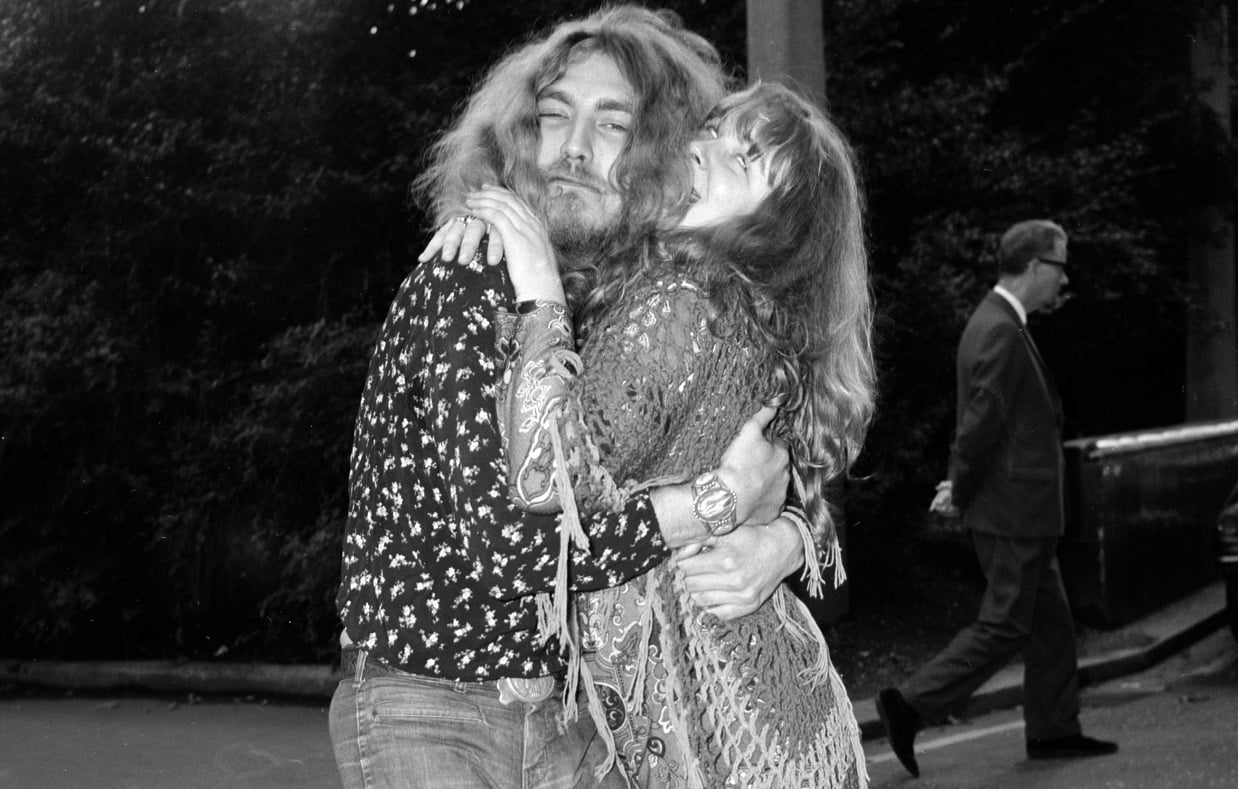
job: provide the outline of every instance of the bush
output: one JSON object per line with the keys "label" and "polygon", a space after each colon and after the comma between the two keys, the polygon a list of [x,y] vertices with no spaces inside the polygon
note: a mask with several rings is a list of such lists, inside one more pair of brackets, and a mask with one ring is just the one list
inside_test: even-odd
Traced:
{"label": "bush", "polygon": [[[0,572],[0,653],[21,657],[224,657],[292,661],[323,660],[334,651],[334,611],[352,424],[374,333],[399,282],[411,268],[421,217],[405,196],[427,142],[464,97],[474,76],[521,31],[597,5],[591,1],[406,3],[368,0],[234,0],[133,4],[70,0],[10,0],[0,6],[0,353]],[[1123,4],[917,0],[832,0],[825,5],[831,110],[858,148],[867,185],[881,389],[878,416],[846,497],[852,557],[878,578],[917,558],[917,536],[934,483],[943,475],[953,425],[954,347],[964,321],[993,278],[995,239],[1011,222],[1032,216],[1055,217],[1070,233],[1072,303],[1032,329],[1061,386],[1071,437],[1180,421],[1186,239],[1199,206],[1226,205],[1234,187],[1232,144],[1193,102],[1184,46],[1198,1]],[[734,61],[742,56],[744,5],[736,0],[677,0],[668,4]]]}

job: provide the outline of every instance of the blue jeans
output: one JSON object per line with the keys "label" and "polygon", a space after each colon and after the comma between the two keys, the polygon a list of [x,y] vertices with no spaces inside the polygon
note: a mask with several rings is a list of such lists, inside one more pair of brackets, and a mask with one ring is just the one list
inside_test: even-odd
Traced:
{"label": "blue jeans", "polygon": [[495,682],[464,682],[408,674],[369,659],[361,662],[355,674],[341,678],[330,705],[330,732],[344,789],[410,788],[447,789],[573,789],[592,786],[619,789],[627,785],[617,767],[599,782],[594,771],[606,758],[606,748],[599,736],[582,697],[577,721],[563,722],[561,683],[547,700],[534,703],[518,701],[501,702]]}

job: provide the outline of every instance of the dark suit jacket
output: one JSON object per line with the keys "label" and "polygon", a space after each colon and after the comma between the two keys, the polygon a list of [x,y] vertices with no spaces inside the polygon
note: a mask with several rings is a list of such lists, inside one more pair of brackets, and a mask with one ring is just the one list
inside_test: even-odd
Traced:
{"label": "dark suit jacket", "polygon": [[1062,407],[1054,384],[1012,305],[991,290],[976,309],[963,332],[957,351],[957,430],[951,452],[949,477],[953,483],[953,501],[962,511],[966,527],[1007,537],[1054,537],[1063,534],[1063,460],[1061,448]]}

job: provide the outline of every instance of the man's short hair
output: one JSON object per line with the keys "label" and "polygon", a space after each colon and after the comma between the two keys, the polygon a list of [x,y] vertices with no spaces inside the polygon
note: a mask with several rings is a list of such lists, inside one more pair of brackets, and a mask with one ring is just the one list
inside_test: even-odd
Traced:
{"label": "man's short hair", "polygon": [[1043,255],[1050,255],[1056,242],[1067,240],[1067,234],[1061,226],[1049,220],[1036,219],[1022,221],[1011,226],[1002,236],[999,249],[998,266],[1000,275],[1018,276],[1024,273],[1032,260]]}

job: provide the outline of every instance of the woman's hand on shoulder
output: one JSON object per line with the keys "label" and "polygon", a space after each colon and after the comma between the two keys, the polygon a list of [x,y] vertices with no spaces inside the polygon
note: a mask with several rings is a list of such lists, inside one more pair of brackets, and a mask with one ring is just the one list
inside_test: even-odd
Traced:
{"label": "woman's hand on shoulder", "polygon": [[[437,230],[418,257],[418,261],[424,263],[440,256],[445,261],[455,260],[460,263],[467,263],[475,257],[488,231],[487,222],[478,220],[475,215],[462,213],[448,220]],[[487,250],[488,256],[497,252],[501,258],[502,250],[501,242],[492,237]]]}
{"label": "woman's hand on shoulder", "polygon": [[[488,223],[491,229],[491,242],[487,252],[487,263],[494,265],[505,259],[517,301],[541,300],[565,303],[555,252],[543,219],[527,202],[511,191],[502,187],[488,186],[469,194],[465,205],[472,214]],[[494,244],[496,234],[502,244]]]}

